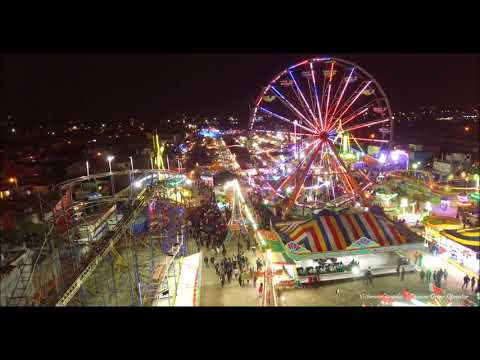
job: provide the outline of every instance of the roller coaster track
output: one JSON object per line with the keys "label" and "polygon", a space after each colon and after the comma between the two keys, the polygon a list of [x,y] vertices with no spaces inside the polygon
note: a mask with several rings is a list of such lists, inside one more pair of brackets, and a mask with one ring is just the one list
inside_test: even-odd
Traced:
{"label": "roller coaster track", "polygon": [[173,171],[169,170],[160,170],[152,169],[154,170],[146,169],[138,169],[134,170],[130,170],[118,171],[110,173],[110,172],[88,175],[90,176],[83,176],[68,180],[63,182],[56,185],[58,189],[63,189],[85,181],[108,177],[112,176],[119,176],[133,174],[133,175],[140,174],[153,174],[174,175],[178,175],[178,172]]}
{"label": "roller coaster track", "polygon": [[[117,243],[121,239],[123,234],[127,232],[132,224],[140,213],[157,194],[155,188],[148,190],[146,190],[140,194],[134,208],[127,215],[123,217],[113,230],[110,236],[107,235],[104,239],[100,240],[99,249],[94,257],[81,272],[56,303],[56,306],[66,306],[78,292],[81,287],[91,276],[97,267],[114,248]],[[170,203],[176,206],[189,206],[183,201],[178,202],[166,197],[162,197],[162,200]]]}
{"label": "roller coaster track", "polygon": [[[108,236],[100,241],[104,247],[102,252],[89,264],[75,281],[64,294],[63,298],[73,292],[73,296],[88,278],[108,252],[112,250],[114,245],[120,238],[117,234],[122,234],[121,230],[129,229],[128,227],[138,214],[153,196],[155,192],[150,192],[148,201],[144,196],[146,190],[145,188],[135,195],[137,199],[137,206],[128,216],[125,220],[120,222],[114,230],[113,236]],[[7,300],[7,306],[19,306],[22,304],[27,304],[27,297],[32,283],[32,279],[41,258],[47,248],[48,240],[55,230],[55,222],[53,221],[48,225],[48,229],[39,250],[35,252],[34,259],[21,266],[21,270],[12,293]],[[154,174],[167,176],[174,176],[179,174],[176,171],[164,170],[138,169],[133,171],[124,171],[95,174],[88,176],[83,176],[65,181],[56,185],[57,189],[64,190],[84,181],[112,176],[129,175],[150,175]],[[105,203],[106,204],[129,199],[133,195],[131,192],[131,186],[128,186],[112,196],[105,196],[94,202],[97,204]],[[184,201],[176,202],[170,199],[164,199],[173,204],[180,206],[196,206],[192,203],[186,204]],[[69,212],[76,206],[85,203],[80,200],[71,204],[71,206],[64,211]]]}

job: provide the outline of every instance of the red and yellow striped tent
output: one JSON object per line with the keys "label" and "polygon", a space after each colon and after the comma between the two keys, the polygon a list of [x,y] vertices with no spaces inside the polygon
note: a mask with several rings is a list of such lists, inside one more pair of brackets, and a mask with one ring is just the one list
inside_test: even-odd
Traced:
{"label": "red and yellow striped tent", "polygon": [[372,241],[375,246],[383,247],[404,245],[409,243],[409,240],[398,231],[392,222],[387,219],[368,212],[358,214],[344,214],[340,215],[318,216],[312,220],[278,223],[274,224],[275,229],[282,239],[287,248],[292,249],[292,245],[297,245],[313,253],[349,250],[349,247],[360,239],[366,238]]}

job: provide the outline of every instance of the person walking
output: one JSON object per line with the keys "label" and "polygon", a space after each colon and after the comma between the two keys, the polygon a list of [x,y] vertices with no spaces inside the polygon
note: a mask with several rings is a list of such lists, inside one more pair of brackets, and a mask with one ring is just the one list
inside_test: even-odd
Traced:
{"label": "person walking", "polygon": [[262,297],[263,295],[263,283],[260,283],[259,290],[258,288],[259,297]]}
{"label": "person walking", "polygon": [[225,275],[226,274],[222,273],[221,278],[221,286],[223,289],[225,282]]}
{"label": "person walking", "polygon": [[422,268],[420,272],[419,273],[422,284],[424,282],[425,274],[425,272]]}
{"label": "person walking", "polygon": [[403,281],[404,281],[405,273],[405,267],[402,267],[401,270],[401,275],[400,280]]}
{"label": "person walking", "polygon": [[437,273],[437,284],[436,286],[440,288],[442,283],[443,276],[444,274],[443,275],[443,271],[441,268]]}
{"label": "person walking", "polygon": [[468,285],[470,281],[469,275],[468,277],[467,273],[463,279],[463,281],[464,281],[462,286],[462,290],[465,289],[469,288],[468,287]]}
{"label": "person walking", "polygon": [[400,278],[400,264],[398,264],[396,269],[397,277],[398,278]]}
{"label": "person walking", "polygon": [[471,280],[471,290],[473,293],[475,286],[476,282],[476,278],[474,277],[472,277]]}
{"label": "person walking", "polygon": [[213,267],[215,263],[215,259],[213,255],[212,255],[210,259],[210,261],[212,265]]}
{"label": "person walking", "polygon": [[432,274],[430,269],[428,269],[426,273],[426,279],[427,283],[430,283],[431,279],[431,276]]}
{"label": "person walking", "polygon": [[205,266],[208,268],[209,266],[208,267],[209,261],[208,256],[205,256],[204,259]]}
{"label": "person walking", "polygon": [[363,278],[363,284],[368,284],[369,280],[369,277],[368,270],[365,270]]}
{"label": "person walking", "polygon": [[243,278],[243,272],[241,272],[238,277],[238,279],[240,287],[243,287],[243,281],[242,276]]}

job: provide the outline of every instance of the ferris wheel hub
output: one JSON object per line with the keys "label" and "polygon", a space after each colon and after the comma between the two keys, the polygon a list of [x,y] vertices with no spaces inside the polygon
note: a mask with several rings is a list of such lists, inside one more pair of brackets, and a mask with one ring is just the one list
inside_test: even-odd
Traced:
{"label": "ferris wheel hub", "polygon": [[327,141],[329,138],[329,133],[325,131],[321,131],[318,136],[322,141]]}

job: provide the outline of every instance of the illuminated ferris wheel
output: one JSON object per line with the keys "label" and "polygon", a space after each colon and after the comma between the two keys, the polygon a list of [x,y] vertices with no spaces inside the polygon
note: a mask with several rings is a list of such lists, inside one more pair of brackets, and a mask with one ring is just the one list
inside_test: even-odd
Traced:
{"label": "illuminated ferris wheel", "polygon": [[374,148],[388,148],[393,135],[393,119],[388,99],[377,81],[368,73],[356,64],[340,59],[324,57],[309,59],[289,67],[273,78],[260,94],[252,111],[249,125],[253,138],[267,143],[256,142],[254,152],[261,165],[266,166],[269,159],[267,174],[264,170],[260,176],[264,189],[268,188],[273,198],[283,198],[286,203],[285,211],[290,212],[295,205],[315,208],[344,206],[352,202],[367,203],[364,191],[375,182],[368,170],[369,163],[376,159],[367,155]]}

